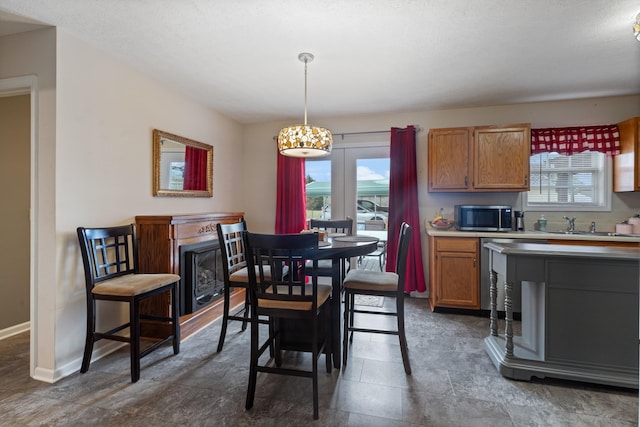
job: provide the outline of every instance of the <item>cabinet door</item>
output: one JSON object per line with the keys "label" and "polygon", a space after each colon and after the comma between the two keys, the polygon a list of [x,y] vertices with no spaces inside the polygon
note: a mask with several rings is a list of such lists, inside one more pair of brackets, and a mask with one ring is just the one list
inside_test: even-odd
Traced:
{"label": "cabinet door", "polygon": [[481,191],[529,191],[530,136],[530,127],[526,125],[515,125],[510,127],[478,127],[474,129],[473,168],[474,172],[472,185],[474,189]]}
{"label": "cabinet door", "polygon": [[640,153],[639,149],[640,139],[640,117],[635,117],[618,123],[620,135],[620,154],[613,157],[613,192],[628,192],[640,190]]}
{"label": "cabinet door", "polygon": [[470,146],[472,132],[471,128],[452,128],[448,129],[434,129],[429,132],[428,159],[428,173],[429,177],[428,188],[429,191],[466,191],[470,188],[470,176],[469,172],[470,164]]}
{"label": "cabinet door", "polygon": [[479,266],[478,258],[476,253],[463,252],[438,252],[436,255],[436,298],[435,305],[445,307],[476,309],[480,309],[479,300]]}

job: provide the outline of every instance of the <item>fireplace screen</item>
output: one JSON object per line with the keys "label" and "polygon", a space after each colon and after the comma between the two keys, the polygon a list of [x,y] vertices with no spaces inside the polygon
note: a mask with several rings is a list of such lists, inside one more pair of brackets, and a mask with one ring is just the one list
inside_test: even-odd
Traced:
{"label": "fireplace screen", "polygon": [[181,247],[181,268],[182,272],[181,291],[181,314],[188,314],[196,311],[215,301],[223,296],[224,288],[224,283],[221,254],[218,241],[209,241]]}

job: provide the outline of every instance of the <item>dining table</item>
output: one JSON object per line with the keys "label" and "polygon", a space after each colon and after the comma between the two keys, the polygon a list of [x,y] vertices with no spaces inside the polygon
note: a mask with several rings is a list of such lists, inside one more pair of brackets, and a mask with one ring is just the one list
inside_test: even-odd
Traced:
{"label": "dining table", "polygon": [[341,355],[342,351],[341,346],[341,334],[342,330],[341,325],[341,293],[343,276],[342,271],[343,260],[368,254],[376,250],[379,240],[377,237],[371,236],[347,235],[336,235],[328,234],[326,240],[319,242],[318,251],[312,254],[310,259],[332,259],[332,274],[331,278],[332,290],[331,321],[333,366],[339,370],[341,366]]}

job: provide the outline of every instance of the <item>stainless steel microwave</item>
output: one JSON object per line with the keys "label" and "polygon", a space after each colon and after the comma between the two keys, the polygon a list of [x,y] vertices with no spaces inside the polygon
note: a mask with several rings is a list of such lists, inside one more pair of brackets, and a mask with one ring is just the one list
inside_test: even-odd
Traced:
{"label": "stainless steel microwave", "polygon": [[463,231],[486,231],[503,232],[512,230],[512,210],[511,206],[503,205],[456,205],[454,211],[454,219],[457,229]]}

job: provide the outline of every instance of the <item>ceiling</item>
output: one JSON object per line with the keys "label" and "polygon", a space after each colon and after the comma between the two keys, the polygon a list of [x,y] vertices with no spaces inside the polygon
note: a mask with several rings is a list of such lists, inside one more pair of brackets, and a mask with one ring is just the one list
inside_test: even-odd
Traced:
{"label": "ceiling", "polygon": [[640,2],[628,0],[301,0],[147,0],[125,1],[103,0],[0,0],[0,36],[51,25],[87,42],[242,123],[288,120],[304,121],[304,64],[297,59],[300,52],[312,52],[316,59],[308,65],[308,122],[320,125],[321,117],[429,110],[605,96],[640,94],[640,44],[633,36],[632,25],[640,9]]}

